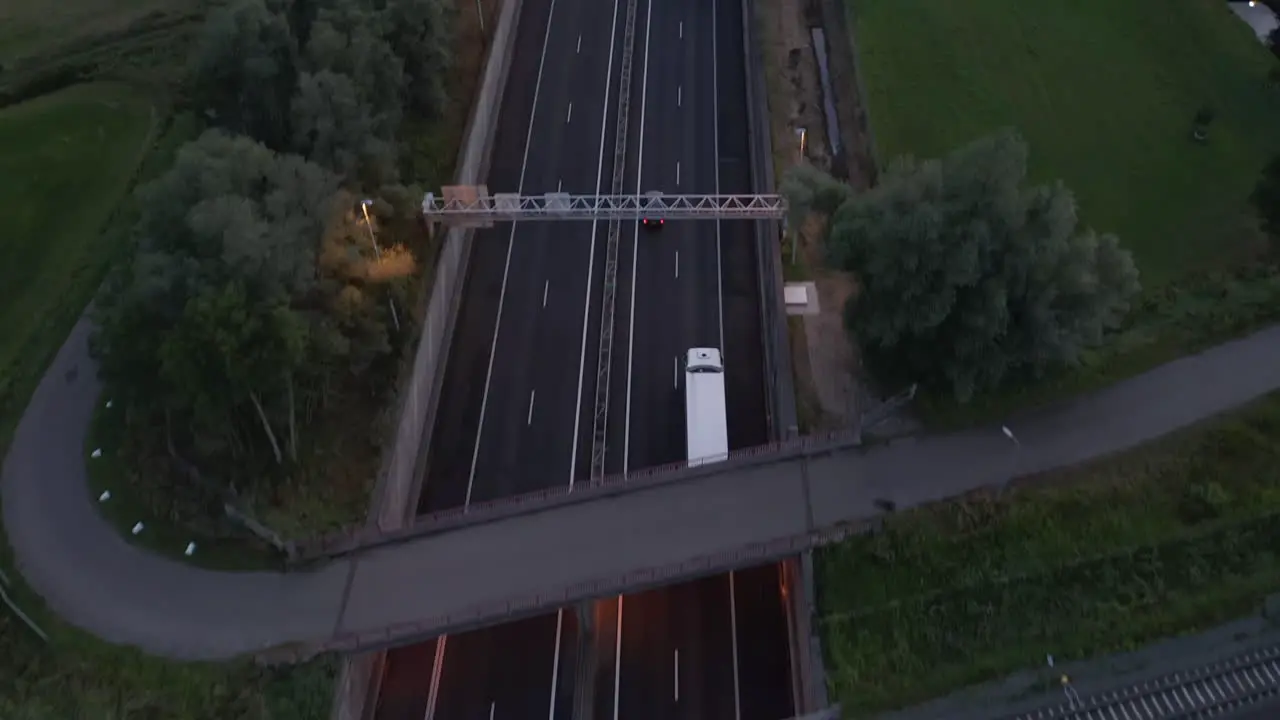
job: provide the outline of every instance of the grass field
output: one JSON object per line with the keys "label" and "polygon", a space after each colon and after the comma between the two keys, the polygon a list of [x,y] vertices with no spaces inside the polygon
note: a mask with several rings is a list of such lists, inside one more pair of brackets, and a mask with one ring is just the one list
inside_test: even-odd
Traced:
{"label": "grass field", "polygon": [[[1082,223],[1117,235],[1138,261],[1145,289],[1126,326],[1103,347],[1084,356],[1084,366],[1032,386],[993,393],[960,407],[947,397],[920,396],[916,409],[931,426],[956,426],[998,420],[1022,408],[1041,405],[1105,385],[1280,318],[1280,278],[1250,262],[1264,245],[1246,200],[1264,163],[1280,146],[1280,93],[1266,83],[1274,59],[1243,24],[1218,0],[1173,0],[1151,3],[1098,0],[976,0],[964,3],[939,3],[926,0],[846,0],[856,38],[877,154],[882,164],[898,155],[937,156],[1003,126],[1015,126],[1030,143],[1032,181],[1062,180],[1076,193]],[[1193,115],[1206,103],[1216,111],[1207,145],[1190,140]]]}
{"label": "grass field", "polygon": [[[152,96],[119,84],[79,86],[0,110],[0,205],[10,218],[9,232],[0,241],[0,456],[36,382],[125,241],[139,208],[125,197],[130,179],[155,177],[168,167],[178,146],[200,130],[191,116],[168,117],[169,83],[177,76],[195,24],[191,12],[209,4],[206,0],[71,0],[51,9],[15,0],[0,0],[0,68],[21,70],[0,75],[0,100],[7,86],[89,62],[97,75],[126,77],[156,93]],[[329,715],[336,661],[328,660],[285,670],[264,670],[247,663],[207,664],[173,663],[105,644],[60,622],[22,582],[7,543],[0,535],[0,588],[50,636],[43,642],[11,611],[0,606],[0,719],[31,720],[154,718],[168,720],[321,720]],[[309,493],[290,506],[296,517],[267,517],[268,522],[286,530],[341,523],[363,512],[378,462],[377,444],[364,438],[375,433],[383,407],[370,407],[362,423],[343,417],[341,443],[326,441],[327,454],[305,462]],[[459,13],[458,70],[448,84],[456,104],[440,122],[410,129],[414,178],[441,183],[450,173],[484,51],[473,14]],[[91,492],[111,486],[115,501],[103,514],[120,529],[130,526],[130,517],[149,511],[146,536],[136,542],[177,557],[190,536],[180,523],[163,517],[130,490],[126,468],[112,456],[93,470]],[[196,562],[209,567],[244,567],[245,554],[232,547],[201,542]],[[118,441],[105,414],[98,419],[91,444]],[[326,492],[324,482],[342,483],[341,492]]]}
{"label": "grass field", "polygon": [[57,3],[36,3],[23,0],[0,0],[0,64],[11,62],[18,58],[46,54],[90,36],[101,35],[120,31],[149,14],[189,11],[202,4],[202,0],[67,0]]}
{"label": "grass field", "polygon": [[0,240],[0,450],[6,447],[16,419],[49,360],[98,285],[108,262],[120,250],[120,243],[105,242],[99,232],[126,192],[127,185],[144,158],[156,118],[150,98],[118,85],[95,84],[76,87],[44,98],[0,111],[0,213],[6,218],[6,232]]}
{"label": "grass field", "polygon": [[[332,658],[281,671],[259,668],[248,662],[232,664],[181,664],[158,660],[134,651],[104,644],[56,621],[25,588],[10,588],[9,593],[50,636],[46,644],[7,610],[0,610],[0,716],[8,720],[123,720],[137,718],[176,720],[323,720],[328,717],[335,667]],[[0,547],[0,566],[12,567],[6,548]]]}
{"label": "grass field", "polygon": [[[39,375],[100,282],[108,263],[120,252],[135,210],[122,200],[135,173],[146,178],[166,168],[177,145],[190,137],[194,126],[180,118],[158,135],[150,97],[120,85],[83,85],[0,111],[0,205],[10,224],[0,244],[0,376],[4,381],[0,405],[0,449],[4,446]],[[59,622],[20,581],[6,543],[0,541],[0,586],[50,637],[45,644],[7,609],[0,609],[0,718],[47,720],[150,717],[183,720],[318,720],[328,714],[334,665],[321,663],[285,673],[263,670],[246,663],[230,665],[168,663],[100,642]]]}
{"label": "grass field", "polygon": [[[1030,142],[1033,178],[1043,181],[1061,179],[1076,192],[1083,220],[1098,230],[1116,233],[1137,258],[1148,290],[1194,272],[1232,262],[1257,248],[1246,200],[1264,163],[1280,146],[1280,94],[1266,85],[1267,72],[1275,60],[1223,3],[1216,0],[1168,0],[1164,2],[1114,2],[1110,0],[974,0],[962,3],[941,3],[928,0],[856,0],[853,9],[872,126],[881,162],[905,153],[932,158],[1002,126],[1016,126]],[[1217,111],[1208,145],[1190,141],[1192,117],[1206,102]]]}
{"label": "grass field", "polygon": [[1031,480],[998,502],[984,497],[896,516],[881,534],[856,538],[818,553],[819,606],[829,681],[838,701],[855,714],[912,704],[974,683],[1042,665],[1046,653],[1068,660],[1132,648],[1154,639],[1204,628],[1249,612],[1268,594],[1280,590],[1280,491],[1280,393],[1240,412],[1170,437],[1117,458]]}

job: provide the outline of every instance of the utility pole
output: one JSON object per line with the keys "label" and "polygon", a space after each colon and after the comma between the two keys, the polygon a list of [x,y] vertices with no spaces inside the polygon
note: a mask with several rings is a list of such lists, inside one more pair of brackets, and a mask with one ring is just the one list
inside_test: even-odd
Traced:
{"label": "utility pole", "polygon": [[480,30],[483,36],[485,31],[484,14],[482,4],[482,0],[476,0],[476,7]]}
{"label": "utility pole", "polygon": [[[368,232],[370,236],[376,259],[381,260],[380,250],[376,238],[368,211],[368,207],[374,201],[366,199],[361,202],[361,207]],[[388,298],[394,325],[397,332],[400,332],[400,324],[395,304],[393,298]]]}

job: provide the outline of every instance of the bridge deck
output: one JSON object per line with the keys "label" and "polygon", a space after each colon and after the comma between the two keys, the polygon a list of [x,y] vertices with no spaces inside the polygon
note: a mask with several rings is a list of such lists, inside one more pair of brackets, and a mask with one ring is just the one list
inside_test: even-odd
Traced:
{"label": "bridge deck", "polygon": [[1280,386],[1280,326],[1164,366],[1108,389],[1010,422],[1021,444],[1006,440],[998,428],[904,440],[863,451],[847,450],[705,468],[671,482],[611,496],[593,497],[479,524],[461,526],[351,555],[312,572],[235,574],[212,572],[174,562],[129,545],[102,518],[85,488],[85,435],[100,391],[87,350],[88,322],[79,323],[38,388],[16,432],[3,468],[3,523],[23,577],[65,619],[104,638],[175,657],[206,660],[278,646],[284,652],[378,646],[550,610],[564,603],[779,558],[876,514],[875,498],[889,498],[903,508],[1119,451],[1249,401]]}
{"label": "bridge deck", "polygon": [[732,475],[712,474],[693,480],[458,529],[360,555],[340,631],[360,633],[402,623],[464,624],[480,613],[503,612],[505,602],[524,596],[511,611],[528,610],[522,600],[549,608],[581,594],[609,594],[611,581],[628,582],[647,569],[662,569],[708,556],[738,551],[761,540],[805,535],[810,527],[800,461],[758,467]]}

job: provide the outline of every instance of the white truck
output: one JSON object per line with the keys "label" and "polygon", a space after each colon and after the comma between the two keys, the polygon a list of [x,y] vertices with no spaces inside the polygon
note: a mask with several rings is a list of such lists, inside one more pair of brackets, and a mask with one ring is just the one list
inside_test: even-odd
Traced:
{"label": "white truck", "polygon": [[693,348],[687,351],[685,363],[686,423],[688,466],[693,467],[723,461],[728,457],[728,445],[724,374],[721,352],[713,348]]}

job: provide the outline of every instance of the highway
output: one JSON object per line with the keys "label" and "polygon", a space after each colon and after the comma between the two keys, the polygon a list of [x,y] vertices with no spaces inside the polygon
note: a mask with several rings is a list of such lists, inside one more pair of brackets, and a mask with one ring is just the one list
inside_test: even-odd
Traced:
{"label": "highway", "polygon": [[[612,471],[640,469],[683,459],[686,453],[681,360],[689,347],[715,347],[724,349],[730,445],[733,449],[767,443],[753,228],[750,222],[685,222],[666,222],[660,231],[646,231],[633,222],[619,268],[619,321],[627,320],[617,337],[618,363],[610,375],[628,380],[612,393],[610,427],[621,434],[610,439]],[[621,619],[617,718],[757,718],[773,720],[792,716],[786,619],[782,608],[777,566],[769,566],[626,597],[618,603]],[[641,77],[640,103],[632,109],[627,192],[702,193],[750,191],[741,8],[738,2],[650,0],[639,5],[645,34],[637,37],[637,68]]]}
{"label": "highway", "polygon": [[[426,513],[588,478],[606,223],[523,223],[477,232],[418,511]],[[616,333],[611,372],[608,472],[678,460],[684,453],[683,400],[677,372],[684,350],[702,344],[726,349],[731,447],[747,447],[767,441],[751,223],[673,223],[652,238],[631,221],[622,225]],[[598,718],[649,718],[655,713],[693,718],[783,718],[792,715],[786,629],[776,565],[596,604],[604,652],[597,666],[595,697]],[[740,5],[715,0],[638,2],[625,191],[708,192],[749,190]],[[491,191],[609,192],[625,4],[582,0],[525,0],[488,182]],[[438,639],[388,653],[376,714],[379,719],[571,717],[578,638],[574,612],[561,613]]]}
{"label": "highway", "polygon": [[[578,480],[589,475],[590,419],[599,317],[598,285],[604,265],[595,223],[504,224],[476,233],[418,509],[421,514]],[[595,193],[610,183],[617,83],[614,78],[622,26],[617,3],[582,0],[524,0],[510,74],[504,93],[488,181],[491,191]],[[577,634],[573,613],[560,613],[444,638],[389,653],[376,715],[379,719],[569,717],[571,701]],[[594,298],[595,315],[587,310]]]}

